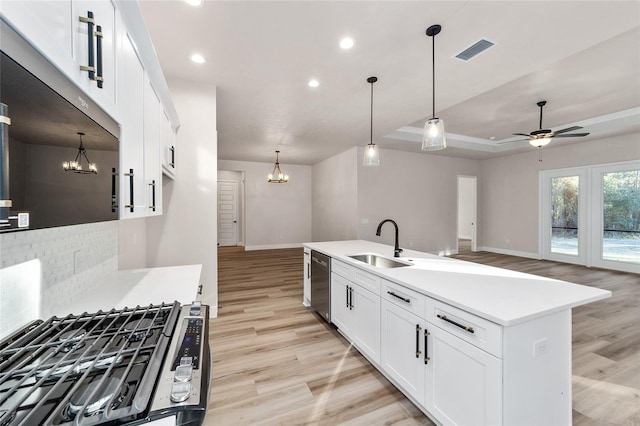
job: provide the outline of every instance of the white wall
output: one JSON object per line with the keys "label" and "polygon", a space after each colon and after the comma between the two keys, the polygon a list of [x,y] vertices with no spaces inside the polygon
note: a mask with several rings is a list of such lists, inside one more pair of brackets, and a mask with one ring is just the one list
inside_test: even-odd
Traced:
{"label": "white wall", "polygon": [[[391,150],[380,150],[381,163],[379,167],[367,168],[358,163],[358,238],[394,245],[394,230],[392,224],[384,224],[380,238],[375,235],[378,224],[384,219],[392,219],[398,224],[400,246],[421,251],[444,254],[455,252],[457,248],[457,175],[478,175],[480,169],[478,160],[474,160],[442,156]],[[363,154],[363,147],[358,147],[358,160]]]}
{"label": "white wall", "polygon": [[216,87],[201,83],[169,78],[168,82],[172,98],[181,121],[181,126],[177,134],[176,155],[177,161],[175,181],[163,176],[163,215],[146,219],[147,259],[147,267],[153,267],[195,264],[202,264],[203,303],[212,305],[212,316],[216,316],[217,304],[217,199],[217,176],[216,169],[217,147],[216,110]]}
{"label": "white wall", "polygon": [[508,253],[531,257],[538,257],[538,171],[640,159],[640,132],[608,139],[603,139],[564,146],[553,147],[553,143],[541,150],[542,162],[538,162],[538,150],[525,153],[481,161],[481,174],[482,190],[478,193],[483,202],[479,206],[480,225],[478,229],[479,249]]}
{"label": "white wall", "polygon": [[312,227],[312,241],[352,240],[357,238],[358,217],[357,212],[357,188],[358,178],[357,174],[358,166],[358,149],[355,147],[344,152],[329,158],[314,165],[312,173],[312,216],[313,220]]}
{"label": "white wall", "polygon": [[276,184],[267,182],[267,175],[272,172],[274,163],[270,163],[218,160],[218,169],[223,170],[243,171],[245,178],[245,246],[247,250],[293,247],[299,247],[302,243],[311,241],[311,166],[293,165],[281,162],[281,170],[291,178],[287,184]]}

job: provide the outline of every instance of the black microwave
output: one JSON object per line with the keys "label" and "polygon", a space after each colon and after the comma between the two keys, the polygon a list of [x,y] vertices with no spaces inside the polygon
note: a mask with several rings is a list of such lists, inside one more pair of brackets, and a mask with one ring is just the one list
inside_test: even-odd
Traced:
{"label": "black microwave", "polygon": [[119,164],[119,125],[79,88],[7,24],[0,19],[0,142],[2,150],[0,154],[0,232],[46,228],[118,219],[116,175]]}

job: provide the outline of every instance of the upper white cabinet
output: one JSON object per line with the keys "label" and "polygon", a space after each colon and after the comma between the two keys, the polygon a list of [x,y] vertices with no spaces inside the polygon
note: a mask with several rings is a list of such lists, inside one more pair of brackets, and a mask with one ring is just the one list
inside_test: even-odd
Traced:
{"label": "upper white cabinet", "polygon": [[70,76],[73,72],[73,51],[74,39],[73,30],[74,26],[71,0],[33,1],[3,0],[0,4],[0,11],[3,18],[19,33],[55,65]]}
{"label": "upper white cabinet", "polygon": [[88,94],[107,109],[115,103],[116,83],[115,60],[116,31],[115,22],[115,7],[111,1],[96,1],[74,0],[72,4],[73,21],[75,73],[73,77]]}
{"label": "upper white cabinet", "polygon": [[177,147],[176,134],[171,126],[171,122],[165,113],[163,111],[163,116],[161,120],[161,145],[160,143],[161,154],[162,172],[171,179],[175,179],[176,167],[176,155]]}
{"label": "upper white cabinet", "polygon": [[117,103],[121,121],[120,150],[120,162],[121,168],[119,172],[120,188],[120,219],[142,217],[147,215],[146,191],[144,175],[144,82],[144,70],[127,33],[123,31],[119,40],[121,44],[120,50],[118,74],[127,78],[119,78],[117,87],[118,99]]}
{"label": "upper white cabinet", "polygon": [[92,1],[78,0],[27,1],[9,0],[3,1],[1,10],[4,19],[58,68],[81,87],[89,96],[108,112],[113,114],[116,88],[115,57],[116,34],[115,29],[115,6],[110,0],[96,0]]}
{"label": "upper white cabinet", "polygon": [[144,170],[146,189],[146,208],[148,217],[162,214],[162,180],[160,158],[160,144],[161,120],[165,117],[155,91],[148,77],[145,74],[144,95]]}

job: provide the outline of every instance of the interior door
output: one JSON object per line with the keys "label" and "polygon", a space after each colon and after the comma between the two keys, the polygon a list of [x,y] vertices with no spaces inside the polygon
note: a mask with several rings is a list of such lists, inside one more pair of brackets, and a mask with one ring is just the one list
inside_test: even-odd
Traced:
{"label": "interior door", "polygon": [[218,215],[218,246],[236,246],[238,243],[238,222],[237,218],[238,192],[238,183],[235,181],[228,181],[220,180],[217,185],[218,193],[217,213]]}

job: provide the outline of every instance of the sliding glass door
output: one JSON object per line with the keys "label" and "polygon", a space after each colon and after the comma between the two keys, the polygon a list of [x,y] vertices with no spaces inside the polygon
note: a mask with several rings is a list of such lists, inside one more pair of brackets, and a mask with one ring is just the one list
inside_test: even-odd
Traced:
{"label": "sliding glass door", "polygon": [[586,175],[584,170],[565,170],[561,171],[543,172],[542,204],[543,203],[541,222],[543,231],[542,240],[543,258],[571,263],[585,264],[586,255],[585,233],[588,214],[584,192],[586,185]]}
{"label": "sliding glass door", "polygon": [[598,214],[594,218],[594,234],[592,238],[592,245],[597,249],[591,262],[595,266],[618,269],[636,272],[640,271],[640,163],[633,162],[619,165],[596,167],[592,170],[593,180],[593,187],[592,194],[595,210]]}
{"label": "sliding glass door", "polygon": [[626,271],[640,273],[640,161],[633,161],[624,163],[568,169],[546,171],[540,172],[540,250],[542,257],[546,259]]}

